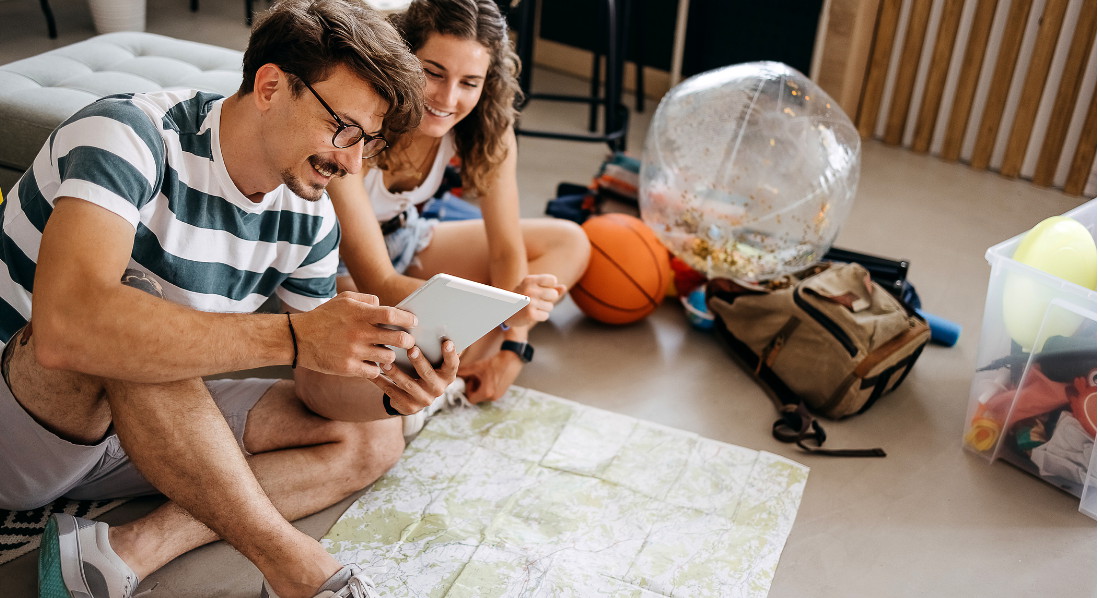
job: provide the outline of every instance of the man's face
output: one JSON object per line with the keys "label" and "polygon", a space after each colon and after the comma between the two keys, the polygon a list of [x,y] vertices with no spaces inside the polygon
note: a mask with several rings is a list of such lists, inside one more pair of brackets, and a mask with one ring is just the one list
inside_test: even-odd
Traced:
{"label": "man's face", "polygon": [[[337,148],[332,139],[341,123],[358,126],[368,135],[376,134],[382,126],[382,115],[388,106],[368,84],[345,67],[338,67],[329,79],[311,84],[316,95],[305,89],[297,98],[290,96],[288,110],[284,111],[290,144],[285,148],[271,148],[279,158],[281,181],[294,193],[308,200],[315,201],[320,199],[327,184],[335,177],[341,177],[350,172],[358,172],[362,167],[364,140],[346,148]],[[335,118],[317,96],[336,114]]]}

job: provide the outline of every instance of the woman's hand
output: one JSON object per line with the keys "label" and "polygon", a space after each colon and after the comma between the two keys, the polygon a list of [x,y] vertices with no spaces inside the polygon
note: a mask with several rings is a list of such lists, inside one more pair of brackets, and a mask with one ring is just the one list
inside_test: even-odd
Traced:
{"label": "woman's hand", "polygon": [[567,290],[565,286],[558,283],[557,278],[551,274],[533,274],[525,277],[521,283],[513,291],[528,296],[532,300],[529,304],[506,321],[507,326],[521,328],[528,327],[547,320],[556,303],[560,300]]}
{"label": "woman's hand", "polygon": [[460,368],[459,374],[465,381],[467,398],[472,404],[499,399],[513,383],[522,369],[523,363],[517,355],[510,351],[499,351],[491,357],[467,364]]}

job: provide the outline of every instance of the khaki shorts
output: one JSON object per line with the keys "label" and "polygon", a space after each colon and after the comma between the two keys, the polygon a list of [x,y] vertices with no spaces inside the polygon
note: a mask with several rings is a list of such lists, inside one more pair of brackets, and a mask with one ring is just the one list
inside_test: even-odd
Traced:
{"label": "khaki shorts", "polygon": [[[134,466],[113,433],[98,443],[89,445],[72,443],[53,434],[27,413],[14,397],[6,384],[0,382],[0,508],[22,510],[36,508],[49,503],[60,497],[79,499],[107,499],[159,494]],[[249,411],[277,379],[212,380],[206,383],[216,404],[222,412],[243,451],[243,437]]]}

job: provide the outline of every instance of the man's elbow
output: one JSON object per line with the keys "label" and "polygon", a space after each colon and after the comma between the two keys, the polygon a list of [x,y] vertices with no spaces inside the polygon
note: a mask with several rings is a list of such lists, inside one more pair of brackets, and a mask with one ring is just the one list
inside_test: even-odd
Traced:
{"label": "man's elbow", "polygon": [[72,329],[48,318],[36,318],[33,322],[33,329],[29,323],[27,330],[16,335],[24,335],[33,342],[34,355],[39,365],[47,369],[68,370],[78,370],[78,360],[79,352],[76,344],[78,335]]}

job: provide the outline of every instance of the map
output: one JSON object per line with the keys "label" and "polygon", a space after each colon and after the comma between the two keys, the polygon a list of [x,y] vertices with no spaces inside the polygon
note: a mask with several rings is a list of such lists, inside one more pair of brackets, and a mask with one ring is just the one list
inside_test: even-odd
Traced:
{"label": "map", "polygon": [[369,568],[381,594],[393,597],[649,597],[668,596],[765,597],[798,509],[809,468],[776,455],[710,440],[698,435],[579,404],[515,386],[496,403],[449,410],[435,415],[393,468],[348,509],[321,542],[339,561]]}

